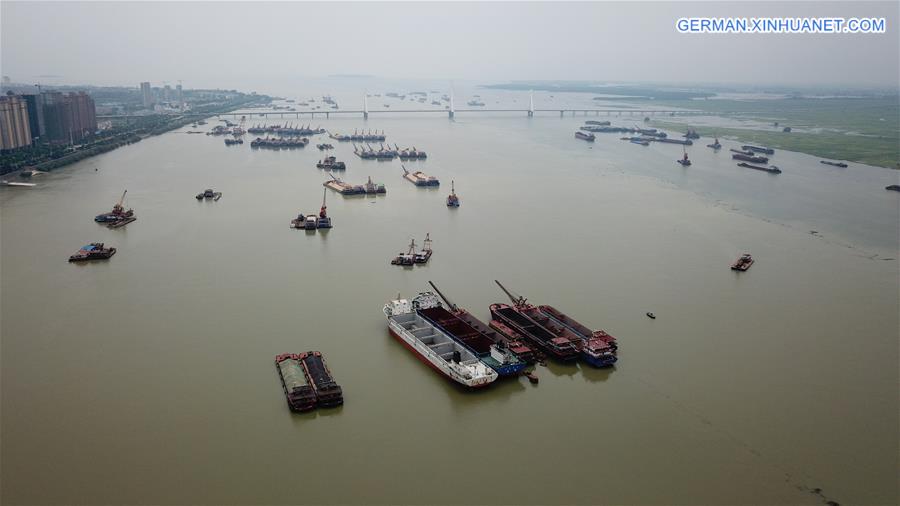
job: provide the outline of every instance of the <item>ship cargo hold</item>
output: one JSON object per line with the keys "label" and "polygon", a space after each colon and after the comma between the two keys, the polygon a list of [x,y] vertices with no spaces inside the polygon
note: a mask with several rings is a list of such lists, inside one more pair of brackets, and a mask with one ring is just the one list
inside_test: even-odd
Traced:
{"label": "ship cargo hold", "polygon": [[469,388],[483,388],[494,382],[500,376],[495,371],[483,363],[469,350],[417,313],[412,300],[399,298],[390,301],[382,307],[387,320],[390,334],[417,357],[421,361],[450,380]]}
{"label": "ship cargo hold", "polygon": [[308,385],[299,354],[282,354],[275,357],[275,364],[281,380],[287,402],[291,411],[300,412],[312,410],[316,407],[316,398],[315,391]]}
{"label": "ship cargo hold", "polygon": [[499,345],[493,340],[461,319],[442,306],[435,295],[429,292],[424,292],[417,297],[417,310],[418,314],[464,346],[482,361],[494,370],[501,376],[517,376],[526,368],[527,364],[506,348]]}
{"label": "ship cargo hold", "polygon": [[310,351],[299,354],[299,358],[307,381],[312,388],[315,394],[317,404],[321,407],[332,407],[342,405],[343,401],[342,389],[335,381],[321,353],[317,351]]}

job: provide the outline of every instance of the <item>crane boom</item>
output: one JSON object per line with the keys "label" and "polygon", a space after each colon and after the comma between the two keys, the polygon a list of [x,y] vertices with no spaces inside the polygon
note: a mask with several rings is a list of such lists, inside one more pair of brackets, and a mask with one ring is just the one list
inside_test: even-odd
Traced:
{"label": "crane boom", "polygon": [[508,290],[496,279],[495,282],[506,294],[514,304],[514,305],[519,306],[525,305],[528,300],[524,297],[515,295]]}
{"label": "crane boom", "polygon": [[118,206],[121,207],[123,206],[125,196],[127,192],[127,188],[123,193],[118,202]]}
{"label": "crane boom", "polygon": [[454,303],[438,289],[438,288],[433,282],[429,280],[428,282],[439,296],[445,301],[452,311],[458,311],[458,306]]}

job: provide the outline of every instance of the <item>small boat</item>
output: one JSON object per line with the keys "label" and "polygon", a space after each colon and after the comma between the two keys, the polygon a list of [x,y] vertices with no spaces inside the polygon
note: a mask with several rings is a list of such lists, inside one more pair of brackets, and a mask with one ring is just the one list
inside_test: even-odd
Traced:
{"label": "small boat", "polygon": [[221,192],[216,192],[211,189],[206,189],[205,191],[199,194],[194,197],[198,200],[202,200],[206,199],[207,200],[212,199],[213,201],[217,201],[221,198],[222,194]]}
{"label": "small boat", "polygon": [[648,140],[642,139],[629,139],[630,142],[636,144],[643,146],[649,146],[650,142]]}
{"label": "small boat", "polygon": [[69,262],[88,261],[93,260],[108,259],[117,252],[115,247],[105,247],[103,243],[91,243],[80,248],[79,251],[69,257]]}
{"label": "small boat", "polygon": [[323,144],[317,144],[317,148],[320,150],[329,150],[334,149],[334,146],[330,144],[326,143],[321,143]]}
{"label": "small boat", "polygon": [[845,163],[841,162],[835,162],[822,160],[820,163],[823,164],[834,166],[842,168],[846,168],[849,166]]}
{"label": "small boat", "polygon": [[651,319],[656,319],[656,316],[651,312],[647,312],[646,315],[648,317]]}
{"label": "small boat", "polygon": [[888,185],[890,186],[886,186],[885,189],[891,191],[896,191],[900,192],[900,185]]}
{"label": "small boat", "polygon": [[524,375],[531,383],[536,384],[540,381],[537,375],[532,371],[528,371],[524,373]]}
{"label": "small boat", "polygon": [[458,197],[455,193],[455,184],[453,180],[451,180],[451,194],[447,196],[447,201],[446,205],[449,207],[460,207],[460,202]]}
{"label": "small boat", "polygon": [[583,140],[590,142],[594,142],[595,140],[595,135],[592,133],[585,133],[580,131],[576,131],[578,132],[575,132],[575,138]]}
{"label": "small boat", "polygon": [[731,265],[731,269],[739,271],[747,271],[754,262],[754,260],[749,253],[744,253]]}
{"label": "small boat", "polygon": [[681,164],[681,165],[686,167],[691,165],[692,163],[689,159],[685,149],[684,153],[683,158],[679,160],[677,160],[677,163]]}
{"label": "small boat", "polygon": [[706,146],[715,150],[719,150],[722,146],[719,142],[717,137],[715,137],[714,143],[710,144]]}

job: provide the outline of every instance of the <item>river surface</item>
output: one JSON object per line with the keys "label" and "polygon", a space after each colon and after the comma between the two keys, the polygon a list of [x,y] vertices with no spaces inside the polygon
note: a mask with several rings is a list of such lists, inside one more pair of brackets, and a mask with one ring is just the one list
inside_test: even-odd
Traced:
{"label": "river surface", "polygon": [[[772,158],[785,172],[776,176],[736,167],[726,150],[714,154],[703,138],[687,150],[695,164],[686,169],[676,163],[681,145],[636,146],[602,133],[593,145],[573,138],[582,116],[459,113],[454,121],[439,113],[432,116],[383,116],[305,120],[344,134],[356,128],[384,129],[389,142],[428,151],[428,160],[404,164],[441,178],[439,190],[418,189],[402,178],[401,162],[360,161],[349,143],[333,142],[349,183],[362,184],[368,176],[387,185],[387,196],[346,198],[327,193],[334,229],[312,234],[288,228],[296,213],[317,211],[327,175],[316,168],[318,135],[306,149],[274,151],[224,146],[220,137],[170,132],[35,178],[38,188],[0,188],[2,268],[2,501],[7,504],[272,504],[305,503],[330,504],[764,504],[891,504],[897,502],[898,404],[898,196],[883,187],[898,182],[898,172],[855,164],[839,170],[806,155],[780,151]],[[513,378],[476,393],[462,391],[420,363],[388,334],[381,306],[396,295],[412,296],[432,280],[457,303],[487,321],[489,303],[506,301],[494,278],[536,303],[552,304],[588,325],[618,336],[620,361],[610,370],[581,365],[538,367],[539,385]],[[290,414],[272,361],[276,353],[322,350],[346,397],[344,407],[301,415]],[[390,258],[430,232],[435,252],[429,264],[410,269],[390,266]],[[109,209],[125,188],[138,221],[112,231],[94,223],[92,217]],[[92,240],[115,246],[119,252],[107,262],[67,264],[67,256]],[[331,92],[347,108],[359,94],[325,89],[281,94],[299,100]],[[476,90],[485,101],[527,103],[527,95]],[[745,250],[758,260],[747,273],[733,273],[727,266]],[[193,195],[209,187],[225,194],[219,202],[198,202]],[[453,179],[463,205],[457,210],[443,205]]]}

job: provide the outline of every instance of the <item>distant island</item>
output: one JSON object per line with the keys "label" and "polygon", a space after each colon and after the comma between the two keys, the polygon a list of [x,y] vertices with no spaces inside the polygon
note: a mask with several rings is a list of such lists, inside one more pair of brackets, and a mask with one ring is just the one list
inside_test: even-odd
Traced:
{"label": "distant island", "polygon": [[568,82],[524,81],[517,81],[503,84],[484,85],[483,88],[519,91],[535,90],[564,93],[568,92],[575,93],[589,93],[605,95],[604,100],[617,100],[616,95],[622,99],[634,99],[681,100],[712,97],[715,93],[707,91],[696,91],[659,88],[647,86],[634,86],[622,85],[610,86],[586,83]]}

